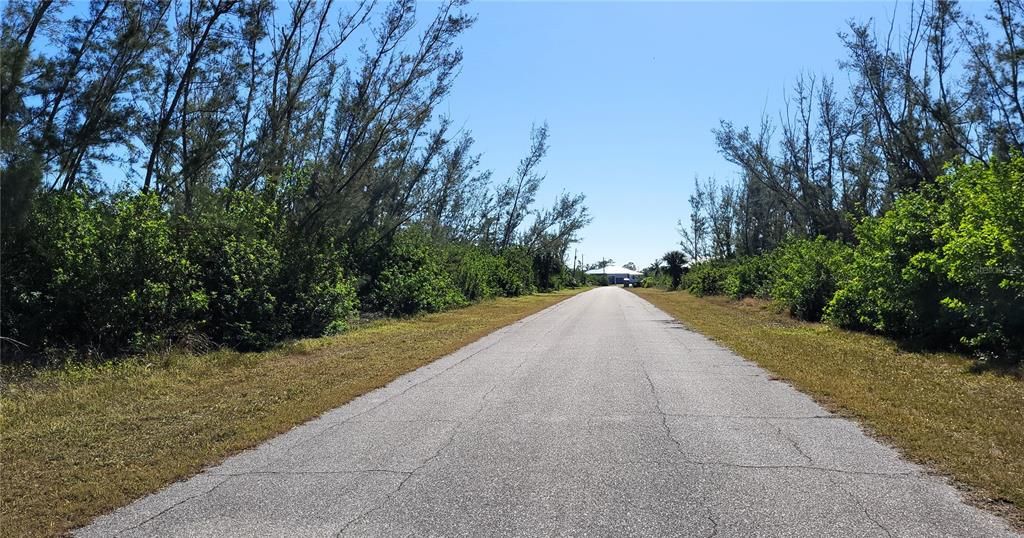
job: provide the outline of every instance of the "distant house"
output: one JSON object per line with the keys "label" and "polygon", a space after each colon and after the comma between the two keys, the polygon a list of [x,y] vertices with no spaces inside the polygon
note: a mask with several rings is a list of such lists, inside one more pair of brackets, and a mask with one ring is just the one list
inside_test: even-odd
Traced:
{"label": "distant house", "polygon": [[608,284],[613,285],[620,285],[631,286],[639,284],[639,277],[643,275],[641,272],[618,266],[609,265],[603,268],[594,269],[586,271],[586,275],[602,275],[607,276]]}

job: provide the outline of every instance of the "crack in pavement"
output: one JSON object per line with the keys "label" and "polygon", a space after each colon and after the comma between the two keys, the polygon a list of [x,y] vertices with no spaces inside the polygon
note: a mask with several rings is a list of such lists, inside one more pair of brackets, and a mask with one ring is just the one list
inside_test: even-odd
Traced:
{"label": "crack in pavement", "polygon": [[[641,360],[639,363],[655,403],[655,407],[658,413],[661,417],[662,426],[668,439],[674,443],[679,453],[687,463],[695,463],[689,461],[680,441],[672,435],[671,428],[668,423],[668,414],[664,412],[660,398],[645,363]],[[705,516],[711,524],[712,528],[708,538],[716,536],[718,531],[718,522],[711,507],[705,504]]]}
{"label": "crack in pavement", "polygon": [[[856,471],[810,465],[752,465],[703,460],[694,460],[689,458],[681,443],[673,434],[667,419],[670,415],[663,412],[661,402],[654,384],[644,363],[639,361],[640,366],[655,402],[655,407],[662,419],[661,423],[667,438],[673,442],[682,458],[683,463],[701,466],[720,466],[744,469],[800,469],[843,474],[894,477],[920,475],[915,471],[888,473],[865,471]],[[780,432],[808,462],[812,463],[811,458],[803,452],[795,442],[789,438],[778,428]]]}
{"label": "crack in pavement", "polygon": [[[694,460],[689,458],[681,443],[673,434],[667,418],[675,415],[664,412],[660,398],[645,363],[641,360],[639,364],[646,380],[651,394],[654,399],[657,412],[661,417],[662,426],[668,439],[673,442],[681,456],[684,463],[701,466],[720,466],[732,468],[747,469],[797,469],[818,471],[830,473],[889,477],[916,476],[921,474],[915,471],[888,473],[865,471],[857,471],[811,465],[752,465],[703,460]],[[773,424],[784,439],[786,439],[809,464],[814,462],[799,446],[795,441],[786,435],[778,425]],[[820,415],[811,418],[821,418],[828,417],[828,415]]]}
{"label": "crack in pavement", "polygon": [[718,520],[714,517],[714,513],[710,506],[706,507],[706,512],[705,517],[710,521],[712,525],[712,529],[711,533],[706,538],[711,538],[717,535],[718,531]]}
{"label": "crack in pavement", "polygon": [[[893,473],[883,473],[863,471],[855,471],[809,465],[749,465],[721,462],[692,460],[686,454],[680,441],[673,435],[671,427],[668,423],[668,417],[710,417],[764,419],[775,428],[781,437],[787,441],[808,464],[813,463],[813,459],[802,449],[797,441],[785,433],[780,425],[773,422],[775,420],[797,420],[840,419],[835,415],[814,415],[806,417],[764,417],[752,415],[743,416],[685,414],[671,414],[664,411],[659,395],[644,361],[640,359],[640,367],[655,403],[655,409],[661,417],[661,423],[666,435],[674,444],[685,463],[700,466],[719,466],[742,469],[791,469],[812,470],[826,473],[826,477],[832,474],[862,475],[892,477],[916,476],[921,474],[913,471]],[[874,517],[858,499],[833,479],[829,480],[846,494],[864,513],[866,517],[891,538],[893,534]],[[710,506],[706,506],[706,517],[713,525],[712,531],[708,538],[716,536],[718,531],[718,523]]]}
{"label": "crack in pavement", "polygon": [[667,416],[663,410],[661,402],[654,384],[647,369],[646,364],[641,360],[639,364],[646,380],[651,394],[654,399],[655,407],[661,418],[661,423],[666,435],[668,439],[674,443],[678,451],[685,459],[686,455],[680,441],[673,436],[667,420]]}
{"label": "crack in pavement", "polygon": [[455,428],[445,444],[440,446],[433,454],[414,469],[406,474],[404,477],[392,491],[388,492],[377,506],[363,512],[345,523],[335,536],[338,537],[342,536],[351,525],[367,516],[380,510],[394,498],[403,488],[409,479],[428,465],[439,456],[442,452],[452,444],[459,431],[459,428]]}
{"label": "crack in pavement", "polygon": [[[658,413],[661,417],[662,426],[668,439],[674,443],[679,453],[685,462],[687,457],[680,441],[672,435],[671,428],[668,423],[668,415],[664,412],[660,398],[645,363],[641,360],[639,363],[655,403],[655,407]],[[708,505],[704,506],[706,512],[705,516],[712,525],[712,529],[708,537],[709,538],[716,536],[718,531],[718,522],[714,515],[712,508]]]}
{"label": "crack in pavement", "polygon": [[364,470],[323,471],[292,471],[288,470],[282,471],[250,471],[234,473],[227,473],[215,475],[216,476],[236,477],[240,476],[261,475],[344,475],[371,473],[378,473],[408,475],[414,471],[404,471],[388,469],[366,469]]}
{"label": "crack in pavement", "polygon": [[[388,397],[369,408],[359,412],[327,427],[323,430],[310,437],[283,449],[286,454],[297,448],[297,446],[313,440],[324,435],[329,431],[350,422],[373,422],[371,421],[356,421],[358,417],[365,415],[381,407],[411,390],[446,373],[474,357],[489,350],[501,343],[509,334],[528,321],[549,316],[563,307],[575,297],[560,302],[547,309],[517,321],[510,325],[501,328],[484,337],[496,336],[495,341],[479,349],[436,372],[413,383],[399,392]],[[437,419],[436,422],[446,422],[459,424],[461,421]],[[394,380],[383,387],[376,389],[367,395],[387,387],[398,380]],[[544,336],[554,330],[554,326],[545,332]],[[415,374],[418,370],[406,374],[402,377]],[[437,360],[424,366],[436,364]],[[452,354],[459,353],[459,349]],[[411,422],[424,422],[422,421],[407,421]],[[442,357],[438,361],[446,358]]]}
{"label": "crack in pavement", "polygon": [[[464,421],[437,421],[457,424],[446,442],[437,449],[433,454],[405,476],[393,490],[386,494],[381,502],[375,507],[365,511],[345,523],[335,536],[341,537],[356,522],[384,508],[403,488],[410,478],[438,458],[443,451],[451,446],[466,424],[475,420],[487,406],[487,401],[490,395],[501,385],[505,378],[494,381],[491,386],[480,398],[480,405],[472,415]],[[512,377],[531,358],[531,354],[524,354],[524,358],[506,377]],[[480,352],[485,351],[489,346],[467,357],[456,364],[460,364]],[[553,326],[541,336],[546,336],[555,330],[558,326]],[[544,340],[540,337],[538,343]],[[447,371],[450,367],[439,373]],[[539,347],[539,343],[533,347]]]}
{"label": "crack in pavement", "polygon": [[206,495],[210,493],[232,479],[231,475],[226,477],[218,482],[208,489],[187,497],[176,502],[155,514],[132,526],[115,532],[113,536],[119,536],[131,531],[139,529],[149,523],[176,508],[190,501]]}
{"label": "crack in pavement", "polygon": [[869,476],[894,478],[923,476],[920,472],[912,471],[891,473],[867,471],[858,471],[807,465],[758,465],[740,464],[728,462],[720,462],[701,460],[694,460],[683,458],[682,463],[700,466],[717,466],[740,469],[751,470],[770,470],[793,469],[815,471],[827,473],[860,476]]}
{"label": "crack in pavement", "polygon": [[868,510],[866,505],[855,495],[840,483],[834,480],[830,480],[834,485],[854,502],[861,510],[867,518],[886,534],[890,538],[894,537],[893,536],[892,532],[884,525]]}
{"label": "crack in pavement", "polygon": [[678,413],[661,413],[666,416],[676,418],[715,418],[738,419],[767,420],[765,421],[788,420],[840,420],[844,418],[836,415],[785,416],[755,415],[738,415],[716,414]]}
{"label": "crack in pavement", "polygon": [[813,459],[807,454],[803,450],[799,445],[797,441],[785,433],[780,425],[774,423],[770,421],[768,423],[773,425],[780,436],[790,443],[790,444],[802,458],[804,458],[808,464],[813,464]]}

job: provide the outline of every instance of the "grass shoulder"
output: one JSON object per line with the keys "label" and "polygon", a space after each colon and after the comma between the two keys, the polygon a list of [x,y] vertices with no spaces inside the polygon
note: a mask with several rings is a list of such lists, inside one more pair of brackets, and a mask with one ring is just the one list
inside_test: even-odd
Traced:
{"label": "grass shoulder", "polygon": [[567,290],[558,292],[492,300],[448,312],[366,323],[338,336],[296,341],[264,353],[217,352],[200,355],[154,356],[105,365],[52,370],[6,384],[0,400],[0,516],[7,535],[56,535],[86,523],[93,517],[120,506],[298,425],[505,326],[584,290]]}
{"label": "grass shoulder", "polygon": [[1024,382],[1019,377],[975,370],[973,360],[956,354],[907,351],[891,340],[873,335],[836,329],[823,324],[800,322],[779,313],[765,303],[754,301],[737,302],[724,297],[698,298],[686,292],[671,292],[655,289],[635,289],[636,293],[698,332],[716,340],[812,396],[832,410],[859,420],[868,430],[898,448],[912,460],[923,463],[955,479],[973,501],[1003,515],[1020,528],[1024,525]]}

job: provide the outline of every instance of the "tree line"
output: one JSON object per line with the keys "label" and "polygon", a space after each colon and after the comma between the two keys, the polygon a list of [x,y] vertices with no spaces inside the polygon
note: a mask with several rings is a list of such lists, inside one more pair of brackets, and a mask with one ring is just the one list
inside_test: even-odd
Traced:
{"label": "tree line", "polygon": [[482,169],[471,132],[457,128],[437,110],[455,82],[463,56],[457,40],[474,22],[463,0],[445,0],[427,17],[413,1],[338,3],[323,0],[94,0],[78,5],[59,0],[13,0],[6,5],[0,32],[0,128],[2,192],[3,330],[5,344],[31,350],[70,348],[103,354],[132,352],[191,339],[258,349],[285,337],[318,335],[338,330],[360,310],[396,314],[439,310],[484,297],[555,288],[569,280],[563,266],[567,250],[590,219],[582,194],[563,193],[550,208],[537,207],[536,194],[544,178],[540,165],[548,149],[548,125],[534,126],[528,150],[511,177],[499,182]]}
{"label": "tree line", "polygon": [[[853,21],[839,35],[848,53],[839,64],[851,83],[844,88],[832,77],[801,76],[789,91],[777,118],[765,115],[757,127],[738,127],[724,120],[714,133],[720,153],[739,170],[737,183],[696,179],[688,220],[679,222],[682,252],[672,255],[673,281],[696,292],[770,296],[804,319],[826,319],[843,326],[945,345],[964,346],[986,357],[1015,362],[1024,354],[1024,188],[1021,153],[1024,148],[1024,4],[1017,0],[994,0],[983,17],[971,16],[952,0],[912,1],[899,24]],[[683,278],[679,254],[700,262]]]}

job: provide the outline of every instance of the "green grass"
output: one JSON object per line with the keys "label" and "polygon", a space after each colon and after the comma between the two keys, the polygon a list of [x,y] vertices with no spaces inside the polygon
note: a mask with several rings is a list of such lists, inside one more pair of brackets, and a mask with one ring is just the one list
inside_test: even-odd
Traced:
{"label": "green grass", "polygon": [[698,298],[685,292],[639,289],[633,291],[696,331],[714,339],[794,385],[837,412],[859,419],[869,430],[902,451],[906,456],[954,478],[967,492],[970,500],[1002,514],[1018,527],[1024,526],[1024,380],[1010,375],[974,371],[970,358],[947,353],[909,352],[883,337],[835,329],[821,324],[798,322],[756,301],[735,302],[723,297]]}
{"label": "green grass", "polygon": [[489,301],[453,311],[409,319],[374,322],[338,336],[294,342],[271,352],[245,354],[225,351],[196,356],[176,355],[143,358],[105,366],[69,368],[42,372],[28,379],[8,383],[0,400],[0,534],[8,536],[57,535],[84,524],[93,517],[120,506],[274,436],[453,351],[497,329],[561,301],[579,291],[563,292]]}

